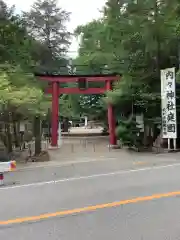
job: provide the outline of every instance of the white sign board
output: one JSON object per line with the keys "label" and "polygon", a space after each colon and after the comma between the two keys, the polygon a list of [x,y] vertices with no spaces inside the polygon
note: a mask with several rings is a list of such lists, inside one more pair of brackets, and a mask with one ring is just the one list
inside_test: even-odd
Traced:
{"label": "white sign board", "polygon": [[140,130],[140,132],[144,132],[144,118],[143,114],[139,115],[136,115],[136,122],[138,125],[137,126]]}
{"label": "white sign board", "polygon": [[25,130],[25,123],[24,122],[20,122],[20,132],[24,132]]}
{"label": "white sign board", "polygon": [[175,68],[166,68],[168,69],[161,70],[161,99],[162,119],[162,137],[164,138],[173,139],[177,138],[177,128],[176,109],[176,87],[175,72]]}

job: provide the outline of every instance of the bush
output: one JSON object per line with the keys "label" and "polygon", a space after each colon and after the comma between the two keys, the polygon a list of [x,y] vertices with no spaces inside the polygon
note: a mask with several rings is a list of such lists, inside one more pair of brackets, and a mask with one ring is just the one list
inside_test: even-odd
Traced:
{"label": "bush", "polygon": [[121,142],[124,145],[130,147],[141,147],[139,146],[143,143],[142,142],[140,131],[140,128],[139,128],[135,118],[136,117],[132,116],[129,118],[124,120],[120,120],[116,129],[116,133],[117,137]]}

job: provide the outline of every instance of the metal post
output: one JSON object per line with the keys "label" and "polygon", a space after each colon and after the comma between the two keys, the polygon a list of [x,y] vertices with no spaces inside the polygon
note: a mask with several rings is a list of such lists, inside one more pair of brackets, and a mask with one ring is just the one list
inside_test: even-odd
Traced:
{"label": "metal post", "polygon": [[174,150],[178,150],[177,149],[176,139],[174,137],[173,142],[173,144]]}
{"label": "metal post", "polygon": [[171,149],[170,144],[170,139],[168,137],[168,150],[170,150]]}
{"label": "metal post", "polygon": [[93,143],[93,151],[95,152],[96,151],[95,147],[95,143]]}

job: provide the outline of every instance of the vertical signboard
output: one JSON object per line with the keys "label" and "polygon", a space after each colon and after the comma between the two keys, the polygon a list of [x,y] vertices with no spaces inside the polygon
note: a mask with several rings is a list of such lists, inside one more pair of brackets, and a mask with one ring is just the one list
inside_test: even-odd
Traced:
{"label": "vertical signboard", "polygon": [[172,139],[176,139],[177,137],[177,128],[176,109],[176,87],[175,72],[175,68],[166,68],[168,69],[161,70],[161,99],[162,119],[162,137],[165,138]]}

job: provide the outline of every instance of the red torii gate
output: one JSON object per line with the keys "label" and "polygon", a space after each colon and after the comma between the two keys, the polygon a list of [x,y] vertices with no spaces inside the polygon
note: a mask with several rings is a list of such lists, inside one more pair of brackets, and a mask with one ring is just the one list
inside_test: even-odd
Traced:
{"label": "red torii gate", "polygon": [[[59,95],[62,94],[102,94],[108,91],[112,90],[112,82],[118,80],[120,76],[110,74],[104,75],[54,75],[40,74],[36,74],[37,77],[44,81],[48,81],[50,83],[46,93],[51,94],[52,94],[52,120],[51,124],[52,128],[52,134],[51,132],[52,137],[51,144],[55,148],[58,144],[58,135],[59,113]],[[108,104],[108,123],[109,127],[110,145],[115,146],[117,143],[115,132],[116,123],[112,104]],[[79,82],[81,81],[92,82],[103,82],[105,83],[103,87],[99,88],[88,88],[82,89],[75,87],[77,88],[70,88],[72,87],[65,88],[59,87],[60,83]]]}

